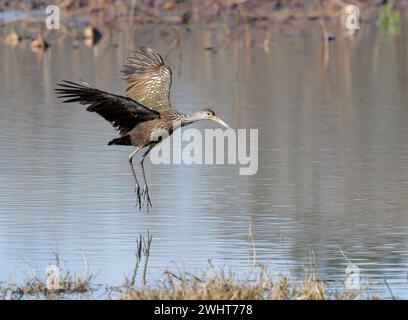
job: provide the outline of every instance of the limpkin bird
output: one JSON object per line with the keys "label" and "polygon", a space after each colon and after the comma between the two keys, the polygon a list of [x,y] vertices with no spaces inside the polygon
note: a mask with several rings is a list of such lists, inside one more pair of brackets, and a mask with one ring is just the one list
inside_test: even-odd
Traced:
{"label": "limpkin bird", "polygon": [[[88,106],[86,111],[95,112],[111,123],[121,136],[110,141],[107,145],[118,145],[133,146],[137,148],[128,156],[128,162],[135,181],[135,187],[139,208],[142,208],[142,197],[148,209],[151,203],[143,162],[146,156],[161,140],[156,133],[165,131],[170,136],[175,129],[202,120],[212,120],[227,128],[227,124],[218,117],[211,109],[205,108],[192,114],[184,114],[173,109],[170,100],[170,90],[172,82],[172,72],[170,67],[164,63],[163,59],[159,52],[150,48],[140,47],[128,57],[122,71],[123,79],[127,81],[129,85],[124,95],[118,95],[106,92],[92,87],[85,82],[79,83],[63,80],[55,90],[64,103],[75,102]],[[140,162],[144,183],[142,192],[135,172],[132,160],[136,153],[147,146],[147,149],[140,158]]]}

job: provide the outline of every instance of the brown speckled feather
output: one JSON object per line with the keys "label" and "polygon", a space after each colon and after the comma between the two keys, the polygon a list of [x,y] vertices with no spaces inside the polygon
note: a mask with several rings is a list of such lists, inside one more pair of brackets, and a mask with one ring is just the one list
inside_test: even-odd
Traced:
{"label": "brown speckled feather", "polygon": [[124,79],[130,84],[126,91],[126,96],[127,96],[139,102],[145,106],[160,113],[173,112],[170,101],[170,89],[172,81],[172,72],[170,67],[165,64],[159,52],[153,49],[144,47],[139,47],[137,51],[134,52],[128,57],[123,70],[121,71]]}

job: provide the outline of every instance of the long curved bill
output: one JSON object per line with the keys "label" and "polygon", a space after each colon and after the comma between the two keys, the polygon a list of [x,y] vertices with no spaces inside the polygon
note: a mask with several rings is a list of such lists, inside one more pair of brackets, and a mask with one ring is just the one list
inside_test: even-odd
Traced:
{"label": "long curved bill", "polygon": [[229,128],[229,126],[222,120],[218,117],[216,116],[212,116],[210,119],[215,122],[219,123],[221,125],[226,128]]}

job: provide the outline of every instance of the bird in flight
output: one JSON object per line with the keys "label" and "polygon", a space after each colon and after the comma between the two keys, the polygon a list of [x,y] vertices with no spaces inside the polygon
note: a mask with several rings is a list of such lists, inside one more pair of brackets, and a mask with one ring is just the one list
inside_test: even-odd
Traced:
{"label": "bird in flight", "polygon": [[[94,88],[85,82],[79,83],[63,80],[55,90],[64,103],[77,102],[83,105],[87,105],[87,111],[95,112],[111,123],[121,136],[110,141],[107,145],[118,145],[133,146],[137,148],[128,156],[128,162],[135,181],[135,190],[137,197],[137,203],[140,210],[142,206],[142,198],[148,209],[152,206],[143,163],[145,158],[152,148],[162,141],[163,133],[167,136],[172,134],[175,129],[202,120],[212,120],[227,128],[227,124],[218,117],[211,109],[205,108],[192,114],[180,113],[173,108],[170,101],[170,90],[172,82],[172,72],[170,67],[164,63],[163,59],[159,52],[153,49],[145,47],[139,47],[136,51],[132,52],[124,66],[122,73],[123,78],[129,85],[124,95],[117,95]],[[140,158],[140,162],[144,183],[142,191],[132,162],[134,155],[144,148],[146,149]]]}

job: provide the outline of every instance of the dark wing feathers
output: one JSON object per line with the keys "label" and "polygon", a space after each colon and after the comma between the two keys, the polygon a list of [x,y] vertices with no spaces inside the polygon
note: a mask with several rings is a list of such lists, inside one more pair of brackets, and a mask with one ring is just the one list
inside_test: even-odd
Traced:
{"label": "dark wing feathers", "polygon": [[127,96],[141,103],[147,107],[161,113],[172,111],[170,100],[170,89],[172,81],[172,72],[170,67],[165,64],[159,52],[153,49],[144,47],[139,47],[137,51],[135,51],[128,57],[123,69],[121,72],[124,79],[128,82],[129,86],[126,91],[126,96]]}
{"label": "dark wing feathers", "polygon": [[87,110],[91,112],[95,112],[111,123],[118,130],[121,135],[125,135],[137,125],[142,122],[154,119],[160,117],[159,113],[148,108],[128,97],[116,95],[93,88],[85,84],[80,84],[69,81],[64,81],[58,84],[59,87],[55,89],[56,93],[59,94],[59,98],[65,99],[63,102],[67,103],[72,102],[78,102],[84,105],[89,105]]}

